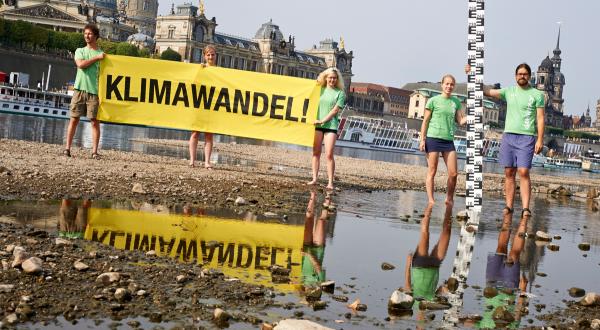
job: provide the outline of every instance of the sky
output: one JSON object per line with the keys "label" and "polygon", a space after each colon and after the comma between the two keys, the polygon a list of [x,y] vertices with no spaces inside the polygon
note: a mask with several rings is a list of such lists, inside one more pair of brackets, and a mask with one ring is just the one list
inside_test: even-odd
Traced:
{"label": "sky", "polygon": [[[467,0],[373,0],[369,1],[347,0],[205,0],[205,15],[209,18],[216,17],[217,31],[251,39],[262,24],[272,19],[285,36],[295,35],[296,49],[305,51],[325,38],[344,39],[346,51],[353,51],[352,81],[376,83],[401,88],[405,83],[421,81],[438,81],[446,72],[455,75],[459,83],[467,80],[463,70],[467,52]],[[503,86],[514,85],[514,69],[520,62],[527,62],[535,72],[541,62],[556,46],[559,25],[561,21],[561,35],[560,44],[562,63],[561,71],[566,81],[563,94],[565,115],[581,115],[589,105],[594,119],[597,101],[600,97],[600,21],[596,18],[600,10],[600,0],[488,0],[485,4],[485,84],[499,83]],[[171,3],[182,4],[185,0],[159,0],[159,15],[165,15],[170,11]]]}

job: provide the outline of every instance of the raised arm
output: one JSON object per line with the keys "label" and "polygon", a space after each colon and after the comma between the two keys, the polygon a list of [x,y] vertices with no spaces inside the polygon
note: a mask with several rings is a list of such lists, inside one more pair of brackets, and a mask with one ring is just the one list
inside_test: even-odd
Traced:
{"label": "raised arm", "polygon": [[[496,89],[493,89],[488,87],[484,85],[483,90],[484,96],[491,97],[499,99],[501,98],[500,94],[500,90]],[[468,74],[469,74],[471,70],[471,66],[468,64],[466,64],[465,67],[465,73]]]}

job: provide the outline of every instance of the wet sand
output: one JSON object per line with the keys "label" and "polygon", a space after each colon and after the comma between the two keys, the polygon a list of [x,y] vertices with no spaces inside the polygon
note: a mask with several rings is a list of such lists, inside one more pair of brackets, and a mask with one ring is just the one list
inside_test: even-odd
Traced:
{"label": "wet sand", "polygon": [[[265,146],[230,144],[215,144],[215,153],[254,162],[255,166],[243,166],[216,164],[214,170],[210,171],[202,167],[190,168],[187,160],[171,157],[151,155],[134,152],[101,150],[102,160],[92,160],[89,149],[73,148],[71,159],[62,155],[63,146],[6,139],[0,139],[0,200],[27,200],[71,198],[88,198],[96,200],[132,199],[164,204],[189,203],[207,206],[252,209],[259,212],[276,211],[303,212],[304,206],[298,203],[298,195],[304,195],[308,188],[305,184],[310,178],[310,152],[291,150]],[[336,187],[340,189],[373,190],[404,189],[423,191],[426,167],[336,156]],[[600,179],[585,179],[543,175],[532,175],[533,192],[546,193],[562,185],[574,192],[579,191],[583,197],[591,187],[600,191]],[[503,176],[498,174],[485,174],[485,193],[502,194]],[[145,140],[140,142],[187,149],[187,141],[171,140]],[[443,170],[436,176],[436,190],[444,192],[447,176]],[[457,194],[464,194],[464,173],[460,173],[457,185]],[[320,189],[326,184],[325,159],[322,157]],[[238,196],[247,202],[243,205],[233,205]]]}

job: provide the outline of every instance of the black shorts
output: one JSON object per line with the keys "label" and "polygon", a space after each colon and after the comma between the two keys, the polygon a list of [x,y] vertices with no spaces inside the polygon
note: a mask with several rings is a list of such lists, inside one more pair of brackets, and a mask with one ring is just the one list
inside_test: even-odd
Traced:
{"label": "black shorts", "polygon": [[425,141],[425,151],[426,153],[433,152],[443,152],[456,151],[455,148],[454,142],[452,141],[442,139],[427,137]]}
{"label": "black shorts", "polygon": [[335,133],[337,136],[338,131],[337,129],[333,129],[327,128],[316,127],[315,130],[318,131],[325,133]]}

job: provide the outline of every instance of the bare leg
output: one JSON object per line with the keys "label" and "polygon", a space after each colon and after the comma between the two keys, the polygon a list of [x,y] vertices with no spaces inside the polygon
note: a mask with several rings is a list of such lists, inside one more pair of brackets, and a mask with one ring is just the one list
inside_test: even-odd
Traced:
{"label": "bare leg", "polygon": [[527,225],[527,219],[530,217],[525,216],[520,219],[519,224],[516,235],[514,236],[513,241],[511,248],[510,255],[510,260],[514,262],[518,261],[521,253],[524,247],[525,241],[525,236],[522,234],[526,233]]}
{"label": "bare leg", "polygon": [[329,215],[327,210],[323,209],[317,221],[313,234],[313,241],[312,243],[317,246],[324,246],[325,244],[326,225],[326,221]]}
{"label": "bare leg", "polygon": [[304,239],[303,244],[308,245],[312,244],[313,240],[314,215],[316,199],[316,192],[311,191],[309,200],[306,211],[305,218]]}
{"label": "bare leg", "polygon": [[334,149],[337,136],[335,133],[326,133],[324,138],[325,144],[325,151],[327,162],[327,168],[328,182],[327,189],[334,189],[334,184],[333,186],[335,168],[334,153]]}
{"label": "bare leg", "polygon": [[416,251],[416,256],[429,256],[429,235],[430,237],[429,229],[430,219],[432,211],[433,204],[429,204],[425,210],[423,220],[422,218],[420,229],[420,236]]}
{"label": "bare leg", "polygon": [[513,208],[515,191],[515,177],[517,169],[515,168],[510,167],[506,167],[505,170],[505,185],[504,183],[505,191],[505,199],[506,205],[512,209]]}
{"label": "bare leg", "polygon": [[312,180],[306,184],[312,185],[316,184],[318,180],[318,175],[320,164],[320,158],[324,134],[320,131],[315,131],[313,146],[312,165]]}
{"label": "bare leg", "polygon": [[452,210],[452,204],[447,203],[445,212],[444,219],[442,226],[442,230],[439,237],[438,242],[430,254],[433,256],[440,260],[440,261],[444,259],[447,253],[448,248],[450,240],[451,232],[452,218],[451,220]]}
{"label": "bare leg", "polygon": [[100,136],[100,122],[96,119],[90,119],[92,131],[92,154],[97,154]]}
{"label": "bare leg", "polygon": [[199,132],[195,131],[194,130],[191,134],[189,141],[189,151],[190,159],[189,166],[193,167],[195,164],[196,156],[197,152],[198,138]]}
{"label": "bare leg", "polygon": [[503,217],[503,222],[499,234],[498,239],[498,243],[496,253],[506,254],[508,249],[508,245],[510,237],[513,213],[505,213]]}
{"label": "bare leg", "polygon": [[66,146],[65,149],[70,151],[72,145],[72,141],[76,131],[80,118],[78,117],[71,117],[68,125],[67,136]]}
{"label": "bare leg", "polygon": [[450,152],[444,152],[442,155],[447,168],[448,175],[447,184],[447,195],[445,203],[448,205],[452,206],[454,201],[453,200],[454,195],[456,186],[457,178],[457,158],[455,150]]}
{"label": "bare leg", "polygon": [[[531,189],[531,184],[529,172],[529,169],[525,168],[519,168],[518,171],[520,178],[520,191],[522,203],[522,208],[529,208]],[[532,215],[526,212],[525,215]]]}
{"label": "bare leg", "polygon": [[205,157],[204,167],[208,169],[212,169],[212,164],[211,166],[210,160],[212,152],[213,142],[213,134],[211,133],[204,133],[205,137],[204,151]]}
{"label": "bare leg", "polygon": [[437,170],[439,154],[438,152],[430,152],[426,154],[428,166],[428,170],[426,180],[426,190],[429,204],[434,204],[434,180]]}

